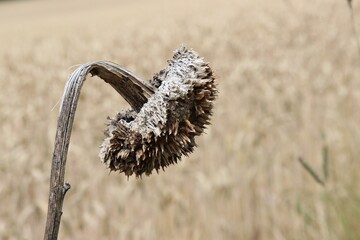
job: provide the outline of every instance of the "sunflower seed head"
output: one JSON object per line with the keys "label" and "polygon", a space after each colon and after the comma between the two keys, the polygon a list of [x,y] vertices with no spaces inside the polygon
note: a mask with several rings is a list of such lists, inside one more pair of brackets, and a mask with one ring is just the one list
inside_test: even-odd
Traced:
{"label": "sunflower seed head", "polygon": [[160,168],[164,168],[180,160],[182,155],[187,155],[193,151],[196,145],[195,137],[202,134],[205,128],[210,122],[213,106],[217,93],[212,70],[204,60],[194,51],[184,48],[175,51],[172,59],[168,61],[168,66],[155,75],[149,82],[155,91],[138,112],[132,109],[121,112],[109,120],[105,133],[106,137],[101,145],[100,158],[112,171],[124,172],[128,176],[134,174],[138,177],[144,173],[149,176],[154,169],[158,172]]}

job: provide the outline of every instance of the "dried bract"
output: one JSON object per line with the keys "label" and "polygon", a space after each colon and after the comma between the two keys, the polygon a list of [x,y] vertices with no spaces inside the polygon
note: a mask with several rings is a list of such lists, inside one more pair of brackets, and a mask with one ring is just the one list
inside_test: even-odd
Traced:
{"label": "dried bract", "polygon": [[109,120],[105,133],[106,137],[101,145],[100,158],[111,170],[123,172],[128,176],[134,174],[139,177],[144,173],[149,176],[154,169],[158,171],[180,160],[181,156],[190,154],[196,145],[194,138],[202,133],[209,122],[217,92],[212,71],[208,64],[192,50],[184,48],[176,51],[172,59],[168,61],[168,66],[155,75],[152,80],[142,83],[147,93],[147,102],[143,101],[141,106],[136,108],[132,105],[130,109],[121,112]]}

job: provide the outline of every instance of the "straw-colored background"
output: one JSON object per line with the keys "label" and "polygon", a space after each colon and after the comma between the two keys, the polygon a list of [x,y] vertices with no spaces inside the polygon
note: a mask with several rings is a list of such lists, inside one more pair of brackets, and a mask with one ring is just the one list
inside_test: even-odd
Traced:
{"label": "straw-colored background", "polygon": [[[0,239],[42,239],[46,215],[50,166],[58,106],[51,110],[60,98],[68,75],[79,64],[94,60],[110,60],[120,64],[146,79],[166,65],[166,60],[172,56],[172,51],[183,44],[194,49],[207,59],[216,72],[220,91],[211,127],[198,139],[199,145],[194,154],[163,172],[139,180],[115,173],[109,174],[97,157],[106,118],[128,105],[112,89],[97,78],[89,78],[84,86],[76,115],[67,166],[66,179],[73,185],[65,200],[59,239],[320,239],[360,239],[360,61],[351,27],[350,14],[346,1],[330,0],[300,1],[291,0],[183,1],[91,1],[76,0],[72,1],[9,1],[0,3]],[[322,150],[325,145],[329,150],[329,175],[324,188],[320,185],[302,168],[296,158],[303,156],[322,178]],[[354,0],[355,24],[360,30],[360,3]]]}

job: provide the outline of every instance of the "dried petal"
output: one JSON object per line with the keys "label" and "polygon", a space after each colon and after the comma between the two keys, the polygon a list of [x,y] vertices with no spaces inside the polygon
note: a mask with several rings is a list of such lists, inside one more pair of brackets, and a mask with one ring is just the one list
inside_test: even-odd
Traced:
{"label": "dried petal", "polygon": [[[128,176],[134,174],[138,177],[144,173],[149,176],[154,169],[158,172],[160,168],[164,168],[180,160],[182,155],[187,155],[193,151],[196,146],[195,137],[201,134],[209,123],[214,101],[217,93],[211,68],[194,51],[183,48],[176,51],[172,59],[168,61],[169,65],[158,73],[148,83],[144,83],[147,87],[147,101],[141,106],[131,103],[138,108],[133,107],[129,110],[118,113],[114,118],[110,119],[105,134],[106,138],[101,146],[100,158],[111,170],[123,172]],[[128,99],[133,99],[129,94]]]}

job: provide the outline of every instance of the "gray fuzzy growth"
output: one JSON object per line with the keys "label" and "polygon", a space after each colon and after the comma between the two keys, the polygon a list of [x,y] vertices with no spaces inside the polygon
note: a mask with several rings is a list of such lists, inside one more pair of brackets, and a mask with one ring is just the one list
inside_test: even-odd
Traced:
{"label": "gray fuzzy growth", "polygon": [[183,48],[176,51],[172,59],[168,61],[168,66],[153,77],[145,86],[152,86],[153,93],[138,111],[131,109],[118,113],[109,123],[105,133],[106,137],[101,145],[100,158],[111,170],[123,172],[128,176],[134,174],[139,177],[142,173],[149,175],[153,169],[158,170],[178,161],[182,156],[192,152],[195,146],[195,136],[200,135],[205,127],[209,122],[213,106],[212,102],[217,95],[211,68],[194,51]]}

